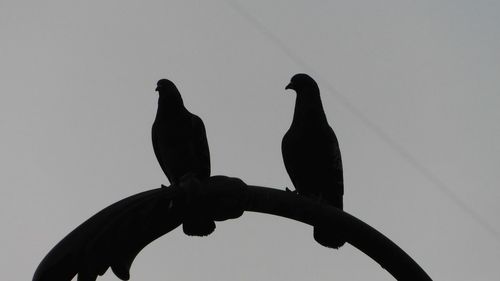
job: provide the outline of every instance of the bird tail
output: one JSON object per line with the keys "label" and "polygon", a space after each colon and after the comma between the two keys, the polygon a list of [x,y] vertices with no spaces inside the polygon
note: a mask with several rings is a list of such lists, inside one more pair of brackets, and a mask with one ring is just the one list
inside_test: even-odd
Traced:
{"label": "bird tail", "polygon": [[[341,230],[338,226],[325,224],[323,225],[318,225],[314,226],[313,235],[314,239],[320,244],[325,247],[338,249],[346,243],[345,238]],[[343,209],[343,197],[341,193],[340,195],[334,196],[333,200],[329,200],[328,204],[333,206],[341,210]]]}
{"label": "bird tail", "polygon": [[208,212],[209,209],[206,202],[199,197],[201,190],[201,185],[199,180],[192,174],[186,174],[181,180],[181,185],[185,185],[189,191],[186,195],[185,210],[183,225],[183,231],[186,235],[193,236],[208,236],[215,230],[216,226],[213,217],[213,215]]}
{"label": "bird tail", "polygon": [[212,218],[201,216],[200,218],[199,214],[197,217],[187,218],[185,220],[183,224],[183,231],[186,235],[193,236],[207,236],[211,234],[215,229],[216,227],[215,223]]}
{"label": "bird tail", "polygon": [[345,243],[345,239],[338,229],[326,226],[316,226],[315,225],[313,234],[315,241],[316,241],[323,246],[330,248],[333,248],[337,249],[344,245]]}

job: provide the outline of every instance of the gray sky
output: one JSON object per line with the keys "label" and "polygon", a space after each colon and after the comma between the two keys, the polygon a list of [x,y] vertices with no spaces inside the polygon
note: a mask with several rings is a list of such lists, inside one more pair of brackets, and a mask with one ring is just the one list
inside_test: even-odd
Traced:
{"label": "gray sky", "polygon": [[[149,134],[156,108],[155,82],[160,78],[170,78],[178,85],[188,108],[206,121],[214,174],[236,176],[251,184],[280,188],[291,185],[281,160],[280,142],[291,121],[295,96],[283,89],[295,72],[308,72],[319,81],[325,109],[340,142],[344,161],[346,191],[345,209],[384,233],[412,256],[434,280],[492,280],[500,276],[500,228],[499,215],[500,120],[500,1],[283,1],[239,1],[239,7],[223,1],[0,1],[0,171],[0,220],[2,224],[0,261],[4,280],[29,280],[42,257],[72,229],[102,208],[125,197],[167,182],[154,156]],[[218,223],[216,233],[207,238],[188,238],[179,229],[152,243],[139,255],[132,267],[131,280],[391,280],[389,273],[349,244],[335,252],[314,243],[311,228],[283,218],[248,213],[238,220]],[[98,280],[118,280],[110,272]]]}

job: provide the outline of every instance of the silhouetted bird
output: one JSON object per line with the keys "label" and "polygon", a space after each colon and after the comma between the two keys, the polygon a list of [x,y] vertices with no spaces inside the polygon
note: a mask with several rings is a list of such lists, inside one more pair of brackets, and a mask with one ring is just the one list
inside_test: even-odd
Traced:
{"label": "silhouetted bird", "polygon": [[[343,209],[343,170],[339,145],[335,133],[329,125],[323,109],[318,85],[311,77],[305,74],[297,74],[292,77],[291,82],[284,88],[296,91],[296,100],[292,124],[282,139],[282,153],[285,166],[293,184],[299,194],[309,197],[320,202],[329,204],[339,209]],[[334,248],[340,248],[345,242],[336,226],[322,225],[315,225],[314,230],[314,239],[323,246]]]}
{"label": "silhouetted bird", "polygon": [[[159,94],[157,115],[152,127],[152,139],[154,151],[161,167],[171,184],[178,184],[184,181],[191,185],[195,188],[199,188],[199,181],[203,181],[209,178],[210,174],[210,157],[205,128],[201,119],[197,116],[191,113],[185,108],[181,95],[174,83],[166,79],[162,79],[158,81],[156,90]],[[194,202],[188,195],[187,202],[189,206],[187,210],[183,225],[183,230],[187,235],[206,236],[213,232],[215,228],[215,223],[203,209],[204,202]],[[191,210],[194,207],[199,210]]]}

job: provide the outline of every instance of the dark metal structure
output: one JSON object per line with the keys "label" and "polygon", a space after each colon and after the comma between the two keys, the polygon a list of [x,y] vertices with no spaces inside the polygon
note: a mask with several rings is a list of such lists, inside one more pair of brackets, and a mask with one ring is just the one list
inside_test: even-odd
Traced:
{"label": "dark metal structure", "polygon": [[187,184],[174,185],[150,190],[128,197],[109,206],[90,218],[79,226],[56,245],[41,262],[34,275],[33,281],[70,281],[77,273],[79,281],[96,280],[98,275],[103,275],[110,266],[116,276],[123,280],[129,280],[129,268],[137,254],[148,244],[182,224],[184,214],[188,208],[197,208],[184,203],[186,196],[196,197],[213,202],[211,214],[217,222],[237,218],[247,211],[265,213],[284,217],[311,225],[327,222],[337,227],[349,243],[370,257],[378,263],[398,280],[413,280],[426,281],[431,279],[419,265],[399,247],[382,234],[362,221],[343,211],[325,204],[321,204],[294,193],[265,187],[247,185],[240,179],[222,176],[213,176],[203,183],[203,188],[194,190]]}

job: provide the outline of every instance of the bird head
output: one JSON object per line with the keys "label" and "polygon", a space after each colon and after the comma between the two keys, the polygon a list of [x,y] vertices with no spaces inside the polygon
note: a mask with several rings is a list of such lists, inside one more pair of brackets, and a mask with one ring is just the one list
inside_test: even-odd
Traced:
{"label": "bird head", "polygon": [[297,94],[308,92],[319,92],[319,89],[316,82],[309,75],[302,73],[298,73],[300,74],[295,74],[291,79],[289,84],[284,88],[293,90],[297,92]]}
{"label": "bird head", "polygon": [[174,92],[178,91],[174,83],[167,79],[161,79],[157,82],[157,86],[155,90],[155,91],[159,92],[159,94],[165,93]]}
{"label": "bird head", "polygon": [[161,103],[165,106],[173,108],[181,108],[183,105],[183,103],[181,95],[174,83],[167,79],[161,79],[157,82],[157,86],[155,90],[159,93],[159,103]]}

